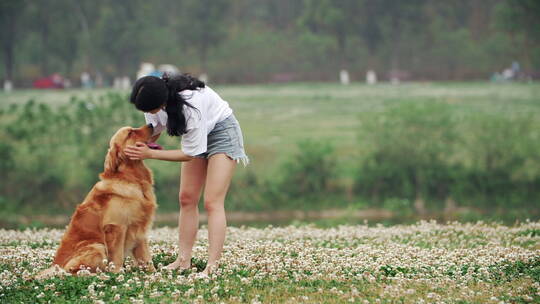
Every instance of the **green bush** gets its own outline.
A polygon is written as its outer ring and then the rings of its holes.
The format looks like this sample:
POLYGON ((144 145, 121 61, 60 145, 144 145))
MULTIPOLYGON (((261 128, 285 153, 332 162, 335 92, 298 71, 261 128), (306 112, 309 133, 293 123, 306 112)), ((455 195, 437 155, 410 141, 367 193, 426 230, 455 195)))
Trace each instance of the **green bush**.
POLYGON ((465 176, 462 177, 468 186, 462 184, 459 190, 455 189, 456 195, 464 199, 474 200, 486 207, 494 207, 503 208, 510 203, 514 206, 518 205, 525 206, 539 201, 540 171, 540 160, 538 152, 540 148, 540 136, 539 132, 540 122, 537 118, 529 114, 520 114, 504 116, 497 116, 477 113, 470 116, 466 123, 468 132, 463 135, 463 150, 467 161, 462 164, 466 169, 465 176))
POLYGON ((452 174, 453 169, 452 158, 454 152, 456 137, 454 125, 454 121, 449 113, 448 105, 440 104, 430 104, 406 103, 393 106, 381 113, 366 113, 361 118, 361 129, 360 142, 369 148, 369 152, 361 162, 354 189, 358 195, 371 198, 375 202, 382 202, 391 198, 400 198, 412 201, 426 198, 442 200, 449 195, 449 186, 453 178, 452 174))
MULTIPOLYGON (((250 166, 233 179, 227 199, 227 209, 250 211, 316 209, 345 207, 355 202, 363 202, 354 208, 380 207, 408 216, 415 211, 441 211, 447 201, 456 202, 457 206, 477 210, 491 210, 501 213, 511 209, 521 216, 520 210, 528 210, 537 215, 540 198, 540 122, 538 117, 527 113, 490 111, 486 114, 439 100, 392 103, 376 111, 365 111, 360 118, 358 151, 355 162, 341 163, 334 146, 325 141, 309 140, 299 141, 296 153, 282 156, 283 161, 265 175, 250 166), (345 191, 353 183, 352 191, 345 191)), ((30 213, 41 212, 70 213, 75 205, 80 203, 102 172, 109 139, 118 128, 126 125, 137 126, 144 124, 143 115, 128 103, 125 95, 109 94, 101 98, 84 100, 73 98, 68 105, 53 107, 31 101, 21 106, 11 106, 0 110, 0 169, 4 174, 0 188, 0 203, 4 212, 30 213)), ((150 160, 145 163, 154 171, 156 193, 161 211, 178 210, 178 192, 179 170, 171 170, 171 163, 150 160)), ((177 148, 180 139, 163 135, 160 141, 167 148, 177 148)))
MULTIPOLYGON (((0 156, 3 160, 0 168, 6 175, 0 189, 0 196, 4 198, 3 203, 18 207, 18 212, 60 212, 69 213, 76 204, 80 203, 95 182, 102 171, 109 140, 117 129, 126 125, 137 126, 144 123, 143 115, 128 103, 125 95, 109 94, 97 100, 84 100, 72 98, 69 104, 55 108, 30 101, 22 106, 14 106, 0 112, 0 156)), ((325 196, 336 191, 336 163, 332 157, 333 149, 330 145, 311 141, 299 142, 299 152, 279 167, 275 177, 264 178, 248 168, 246 173, 233 180, 228 199, 228 209, 249 211, 297 208, 307 200, 317 201, 319 196, 325 196)), ((146 164, 154 170, 155 188, 161 211, 178 210, 178 170, 171 170, 171 163, 149 160, 146 164)), ((161 140, 166 147, 177 147, 179 139, 163 135, 161 140)))
POLYGON ((480 207, 486 209, 502 210, 509 207, 524 207, 535 206, 540 200, 540 159, 537 154, 540 149, 538 130, 540 126, 539 119, 532 115, 519 113, 506 115, 485 114, 476 112, 460 112, 451 105, 443 103, 406 103, 394 105, 378 113, 366 113, 361 117, 360 142, 367 147, 367 152, 359 161, 359 169, 355 181, 354 191, 357 195, 381 206, 386 200, 397 198, 418 202, 426 202, 428 206, 440 210, 447 199, 455 200, 462 206, 480 207))
POLYGON ((230 186, 227 196, 226 208, 229 210, 257 211, 274 209, 276 206, 276 202, 267 198, 272 188, 272 184, 263 180, 254 172, 248 166, 246 174, 234 178, 230 186))
POLYGON ((312 140, 304 140, 298 143, 298 152, 285 162, 281 167, 282 179, 279 183, 280 187, 280 191, 287 193, 290 198, 295 199, 307 196, 319 196, 335 190, 331 189, 332 181, 336 179, 337 175, 335 170, 336 162, 332 154, 334 150, 333 146, 329 144, 312 140))
POLYGON ((109 94, 103 98, 85 101, 73 98, 68 105, 53 109, 49 106, 31 101, 22 106, 11 106, 8 110, 1 112, 0 132, 1 152, 6 161, 1 163, 5 177, 0 194, 16 204, 20 208, 58 210, 71 210, 72 206, 80 202, 98 178, 98 173, 102 172, 104 160, 110 136, 121 126, 141 124, 142 115, 133 110, 123 95, 109 94))
MULTIPOLYGON (((270 177, 265 179, 257 176, 255 172, 248 170, 247 174, 242 178, 234 180, 230 188, 228 204, 233 209, 248 210, 252 211, 288 209, 310 209, 332 202, 335 197, 343 194, 336 182, 337 174, 333 145, 313 140, 303 140, 298 143, 298 151, 284 161, 270 177)), ((344 196, 337 201, 343 202, 344 196)))

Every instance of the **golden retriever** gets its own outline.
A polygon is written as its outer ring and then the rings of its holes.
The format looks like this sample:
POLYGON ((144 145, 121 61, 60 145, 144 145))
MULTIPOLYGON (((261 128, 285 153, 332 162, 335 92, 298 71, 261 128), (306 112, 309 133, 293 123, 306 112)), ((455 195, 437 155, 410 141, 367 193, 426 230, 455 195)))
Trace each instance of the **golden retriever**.
POLYGON ((146 142, 150 139, 152 132, 151 124, 140 128, 122 127, 111 138, 104 166, 104 172, 99 175, 100 180, 93 187, 82 203, 78 205, 73 215, 54 258, 52 267, 41 272, 36 278, 42 278, 64 271, 75 274, 83 267, 93 272, 98 268, 105 271, 104 259, 114 263, 115 267, 109 270, 118 272, 123 265, 125 256, 132 255, 138 266, 144 266, 154 272, 148 245, 148 232, 152 225, 155 210, 157 206, 153 186, 153 179, 152 172, 139 160, 131 160, 122 152, 127 145, 135 145, 136 141, 146 142))

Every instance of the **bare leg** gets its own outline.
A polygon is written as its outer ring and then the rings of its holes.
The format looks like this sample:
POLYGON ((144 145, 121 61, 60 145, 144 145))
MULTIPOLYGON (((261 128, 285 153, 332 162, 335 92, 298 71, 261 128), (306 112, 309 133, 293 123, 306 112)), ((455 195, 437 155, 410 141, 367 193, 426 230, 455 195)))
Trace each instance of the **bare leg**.
POLYGON ((209 257, 207 266, 203 273, 207 275, 212 272, 214 266, 216 266, 222 252, 226 233, 226 218, 224 206, 224 201, 236 166, 236 162, 228 157, 223 153, 212 155, 208 161, 208 165, 206 183, 204 194, 204 200, 205 208, 208 214, 208 234, 209 244, 208 251, 209 257))
POLYGON ((176 261, 168 265, 166 269, 185 269, 190 267, 191 263, 191 259, 192 249, 196 239, 198 228, 198 203, 206 176, 207 160, 200 158, 195 158, 190 161, 182 163, 179 199, 180 206, 179 225, 179 252, 176 261))

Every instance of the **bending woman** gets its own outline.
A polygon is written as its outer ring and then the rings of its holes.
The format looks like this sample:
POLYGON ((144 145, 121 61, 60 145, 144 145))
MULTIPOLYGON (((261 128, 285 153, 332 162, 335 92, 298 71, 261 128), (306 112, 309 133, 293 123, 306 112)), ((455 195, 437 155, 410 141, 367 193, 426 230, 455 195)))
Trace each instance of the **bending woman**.
POLYGON ((208 214, 208 236, 209 242, 207 267, 203 270, 203 275, 209 275, 217 266, 222 253, 226 229, 226 221, 224 202, 237 162, 242 161, 246 166, 249 160, 244 150, 242 133, 239 124, 228 103, 203 82, 187 74, 179 74, 171 76, 164 74, 161 78, 153 76, 146 76, 137 80, 132 89, 130 100, 138 110, 143 111, 147 123, 153 126, 152 143, 156 141, 165 128, 170 136, 181 136, 181 149, 173 150, 150 149, 147 143, 140 142, 125 149, 126 155, 132 159, 153 159, 182 162, 181 168, 179 198, 180 207, 179 224, 179 252, 176 261, 165 267, 169 269, 187 269, 191 267, 191 257, 198 230, 198 203, 204 185, 204 206, 208 214))

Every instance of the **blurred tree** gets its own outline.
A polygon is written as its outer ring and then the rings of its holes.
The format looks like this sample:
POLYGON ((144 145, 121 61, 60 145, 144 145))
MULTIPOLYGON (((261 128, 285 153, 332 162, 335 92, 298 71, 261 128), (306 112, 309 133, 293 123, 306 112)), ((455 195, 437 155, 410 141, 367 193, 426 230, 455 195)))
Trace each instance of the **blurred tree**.
POLYGON ((515 0, 509 1, 507 0, 497 5, 496 9, 497 21, 499 27, 509 33, 516 50, 520 50, 525 60, 526 66, 530 68, 534 65, 532 53, 534 48, 539 46, 540 42, 540 1, 536 0, 515 0))
POLYGON ((2 0, 0 3, 0 36, 1 50, 3 58, 5 73, 5 81, 13 81, 15 57, 14 50, 17 43, 20 39, 21 28, 19 28, 20 23, 19 16, 21 16, 26 6, 26 2, 19 0, 2 0))
MULTIPOLYGON (((74 14, 63 14, 63 16, 58 18, 58 20, 49 25, 51 30, 49 34, 52 42, 49 47, 51 52, 51 57, 55 57, 64 63, 64 72, 66 76, 71 76, 75 61, 79 56, 79 47, 80 35, 74 35, 73 32, 81 33, 81 25, 78 19, 78 16, 74 14)), ((64 10, 76 11, 77 7, 77 3, 69 0, 61 0, 56 3, 64 10)))
POLYGON ((361 7, 361 1, 353 0, 332 1, 330 0, 305 0, 304 4, 305 6, 303 14, 299 17, 299 24, 306 27, 311 31, 317 34, 330 35, 335 38, 341 68, 346 68, 348 60, 346 53, 348 37, 354 33, 359 21, 358 15, 361 7))
MULTIPOLYGON (((422 26, 426 21, 421 9, 426 1, 427 0, 415 0, 401 1, 397 2, 393 0, 370 0, 371 9, 375 9, 378 13, 381 23, 385 22, 388 29, 391 46, 391 70, 400 70, 400 61, 401 47, 404 30, 420 31, 422 26), (375 7, 376 4, 380 7, 375 7)), ((364 31, 366 37, 370 36, 364 31)))
POLYGON ((263 20, 264 20, 275 29, 283 30, 294 26, 296 21, 302 12, 303 6, 303 2, 299 1, 279 0, 262 0, 261 3, 264 7, 264 11, 263 20))
POLYGON ((79 23, 75 14, 65 13, 74 11, 76 7, 74 2, 67 0, 50 0, 44 1, 29 2, 28 11, 25 22, 29 28, 38 33, 39 38, 41 43, 39 47, 39 63, 42 75, 49 75, 52 71, 57 72, 62 71, 70 75, 75 61, 78 57, 79 41, 79 35, 76 34, 80 31, 79 23), (53 62, 61 62, 63 66, 56 64, 53 62))
POLYGON ((364 42, 368 52, 367 65, 368 69, 374 69, 377 55, 380 46, 384 41, 384 37, 381 28, 380 18, 387 4, 378 1, 366 0, 362 0, 362 7, 357 18, 361 20, 360 26, 356 29, 356 33, 358 33, 364 42))
POLYGON ((96 46, 93 39, 98 35, 95 30, 97 21, 99 20, 100 11, 103 5, 103 1, 95 0, 81 0, 77 1, 71 2, 74 9, 72 14, 76 19, 79 24, 80 33, 79 42, 79 56, 81 57, 82 65, 82 69, 85 71, 89 71, 93 70, 93 58, 96 51, 96 46))
POLYGON ((133 74, 137 67, 145 50, 151 46, 146 45, 146 39, 143 34, 149 31, 145 28, 153 22, 145 17, 153 7, 152 3, 140 0, 117 0, 115 1, 108 1, 100 8, 100 18, 96 26, 96 38, 102 59, 100 63, 109 74, 124 75, 128 75, 133 74), (106 65, 111 65, 116 68, 112 69, 106 65))
POLYGON ((180 39, 194 46, 198 54, 202 70, 206 72, 207 68, 207 58, 209 50, 220 43, 226 36, 226 28, 224 24, 228 11, 229 3, 225 0, 189 0, 182 3, 179 22, 177 24, 177 32, 180 39))
POLYGON ((42 75, 49 75, 49 64, 51 57, 49 45, 50 37, 50 28, 53 23, 52 21, 57 19, 58 8, 56 0, 49 1, 38 1, 29 3, 29 22, 30 28, 34 31, 38 33, 40 40, 40 45, 39 47, 40 51, 39 62, 42 75))
POLYGON ((492 54, 497 54, 499 45, 489 45, 491 36, 489 23, 482 26, 476 18, 481 15, 490 16, 490 11, 495 2, 491 0, 482 1, 479 5, 476 0, 472 1, 466 0, 457 0, 453 1, 425 1, 423 9, 423 21, 411 42, 417 44, 416 52, 411 52, 411 57, 422 63, 426 77, 433 78, 444 74, 446 79, 459 79, 470 78, 473 73, 477 77, 484 77, 492 73, 497 67, 493 67, 495 60, 489 57, 492 54), (484 66, 486 59, 491 62, 484 66))
POLYGON ((492 9, 499 0, 469 0, 468 5, 470 9, 469 12, 468 24, 467 25, 471 30, 473 38, 477 41, 481 41, 486 32, 491 32, 490 24, 492 9))
POLYGON ((304 3, 301 1, 275 0, 229 0, 227 13, 229 22, 235 30, 242 25, 263 25, 268 27, 273 30, 296 30, 297 19, 303 13, 304 3))
POLYGON ((5 0, 0 4, 3 27, 0 31, 3 63, 0 73, 7 79, 15 72, 22 72, 22 78, 28 80, 53 71, 64 71, 73 75, 84 70, 90 72, 101 71, 106 79, 118 75, 132 75, 141 60, 157 63, 169 62, 186 69, 193 69, 197 64, 219 81, 261 81, 275 79, 322 80, 333 79, 337 69, 346 66, 351 74, 363 74, 366 69, 408 71, 417 79, 462 79, 483 78, 501 68, 501 62, 517 60, 528 70, 534 72, 540 65, 538 0, 465 0, 443 1, 419 0, 398 1, 392 0, 311 0, 297 1, 275 0, 152 0, 82 0, 78 1, 62 0, 19 1, 5 0), (491 27, 495 20, 499 27, 491 27), (237 76, 230 71, 241 71, 237 76))

